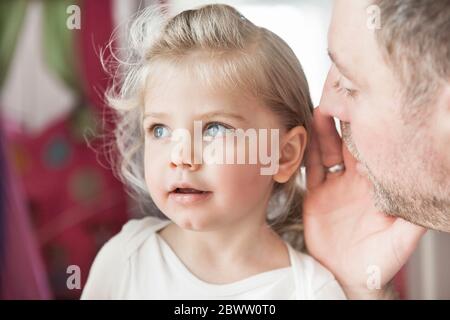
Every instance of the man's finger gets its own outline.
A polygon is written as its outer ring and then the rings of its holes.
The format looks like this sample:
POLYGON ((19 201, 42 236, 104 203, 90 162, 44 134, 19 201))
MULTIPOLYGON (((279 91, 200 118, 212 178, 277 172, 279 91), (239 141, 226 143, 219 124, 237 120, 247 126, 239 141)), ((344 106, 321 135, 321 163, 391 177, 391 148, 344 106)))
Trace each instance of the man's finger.
POLYGON ((343 163, 342 146, 342 141, 337 131, 334 120, 332 117, 321 114, 320 106, 314 110, 314 126, 317 133, 318 141, 321 153, 322 164, 327 167, 330 167, 337 164, 343 163))
POLYGON ((348 172, 350 172, 356 170, 356 166, 358 165, 358 162, 356 158, 352 155, 347 146, 344 142, 342 145, 342 152, 345 165, 347 173, 348 172))
POLYGON ((325 171, 321 159, 320 149, 318 144, 317 135, 313 127, 310 143, 307 149, 305 158, 306 172, 306 180, 308 189, 314 188, 322 184, 325 178, 325 171))

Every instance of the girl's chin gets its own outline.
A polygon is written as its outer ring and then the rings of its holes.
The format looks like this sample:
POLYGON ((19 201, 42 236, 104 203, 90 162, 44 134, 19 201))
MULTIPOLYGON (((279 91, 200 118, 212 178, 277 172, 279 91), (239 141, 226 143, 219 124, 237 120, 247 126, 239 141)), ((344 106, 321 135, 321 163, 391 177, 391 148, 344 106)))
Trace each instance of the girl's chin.
POLYGON ((202 232, 206 232, 213 231, 217 229, 217 221, 214 221, 213 217, 201 216, 202 214, 199 212, 178 212, 176 217, 170 218, 178 227, 184 230, 189 231, 202 232))

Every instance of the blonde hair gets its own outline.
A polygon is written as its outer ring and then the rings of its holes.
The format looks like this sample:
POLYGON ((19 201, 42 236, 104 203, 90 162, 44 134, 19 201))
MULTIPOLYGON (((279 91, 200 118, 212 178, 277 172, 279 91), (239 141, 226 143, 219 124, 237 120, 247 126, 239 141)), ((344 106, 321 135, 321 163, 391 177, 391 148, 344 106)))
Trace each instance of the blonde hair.
MULTIPOLYGON (((282 39, 268 30, 254 25, 230 5, 204 5, 198 9, 184 11, 170 18, 166 16, 167 8, 150 7, 142 11, 131 25, 128 42, 131 47, 125 47, 129 56, 124 59, 118 59, 119 69, 122 73, 115 73, 114 81, 106 96, 110 106, 117 111, 118 120, 115 130, 115 140, 119 157, 117 163, 120 176, 127 184, 140 203, 150 204, 155 209, 148 192, 144 177, 144 133, 141 125, 144 101, 144 92, 155 69, 155 62, 183 63, 194 54, 204 53, 207 58, 191 64, 209 84, 243 92, 259 99, 277 115, 287 130, 303 125, 310 132, 313 106, 310 98, 307 81, 300 64, 294 53, 282 39)), ((300 167, 287 183, 281 184, 275 182, 267 216, 267 221, 277 233, 299 250, 303 249, 303 236, 301 220, 303 189, 300 185, 300 167)))

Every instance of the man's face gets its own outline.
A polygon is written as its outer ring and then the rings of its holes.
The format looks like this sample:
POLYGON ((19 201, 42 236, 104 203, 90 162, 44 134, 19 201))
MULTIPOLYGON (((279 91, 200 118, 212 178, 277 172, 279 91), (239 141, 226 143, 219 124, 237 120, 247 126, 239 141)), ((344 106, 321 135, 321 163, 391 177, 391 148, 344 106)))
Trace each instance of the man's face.
POLYGON ((438 115, 433 105, 424 106, 423 116, 418 118, 408 117, 408 106, 404 104, 401 92, 402 84, 394 74, 392 69, 383 58, 376 39, 376 30, 370 28, 371 17, 366 10, 372 4, 368 1, 354 0, 336 0, 329 32, 329 52, 333 63, 328 75, 320 105, 321 112, 341 119, 343 138, 350 151, 363 166, 374 187, 377 206, 386 213, 401 217, 417 224, 436 229, 450 231, 450 171, 449 140, 444 131, 435 127, 438 115))

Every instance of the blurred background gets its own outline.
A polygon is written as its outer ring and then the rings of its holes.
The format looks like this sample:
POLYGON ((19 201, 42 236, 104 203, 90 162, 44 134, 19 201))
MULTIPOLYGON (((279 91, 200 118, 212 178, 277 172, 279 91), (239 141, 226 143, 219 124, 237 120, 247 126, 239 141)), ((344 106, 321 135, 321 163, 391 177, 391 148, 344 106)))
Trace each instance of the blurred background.
MULTIPOLYGON (((102 97, 109 80, 100 63, 99 52, 105 46, 114 30, 118 32, 120 43, 127 20, 140 9, 150 4, 167 3, 173 12, 216 1, 174 0, 163 1, 125 0, 0 0, 0 7, 0 224, 0 299, 78 299, 89 272, 90 265, 103 243, 114 235, 129 218, 136 215, 136 206, 127 196, 122 185, 113 175, 108 160, 86 143, 86 137, 96 137, 114 127, 102 97), (79 285, 68 286, 68 280, 71 275, 70 266, 79 266, 81 278, 79 285)), ((327 32, 331 10, 331 0, 287 0, 281 1, 249 0, 223 1, 219 2, 233 5, 254 23, 274 31, 289 44, 300 59, 309 82, 314 105, 318 104, 330 61, 327 56, 327 32)), ((450 235, 429 231, 408 263, 396 277, 395 284, 402 299, 450 299, 450 293, 450 235)), ((103 136, 102 145, 108 145, 108 136, 103 136)))

